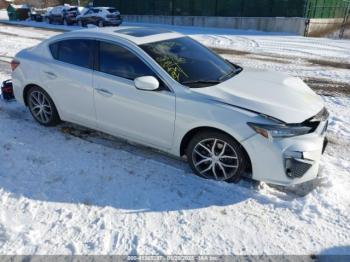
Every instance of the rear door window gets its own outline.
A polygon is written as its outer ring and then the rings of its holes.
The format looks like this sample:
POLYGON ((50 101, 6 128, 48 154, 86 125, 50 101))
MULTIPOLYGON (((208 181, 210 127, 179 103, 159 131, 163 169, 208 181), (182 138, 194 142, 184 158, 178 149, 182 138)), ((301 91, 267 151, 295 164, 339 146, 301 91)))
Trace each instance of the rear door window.
POLYGON ((93 65, 93 59, 94 41, 85 39, 71 39, 69 40, 65 40, 54 43, 50 45, 51 55, 57 60, 67 63, 86 68, 92 69, 93 65))

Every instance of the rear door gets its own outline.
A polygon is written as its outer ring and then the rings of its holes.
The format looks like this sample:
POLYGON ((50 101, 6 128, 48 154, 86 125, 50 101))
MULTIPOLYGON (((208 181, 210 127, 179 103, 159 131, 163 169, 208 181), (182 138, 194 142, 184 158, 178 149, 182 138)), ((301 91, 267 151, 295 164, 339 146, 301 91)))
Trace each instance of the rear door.
POLYGON ((93 12, 90 18, 90 23, 93 24, 97 24, 100 19, 101 19, 100 15, 102 11, 101 9, 93 8, 93 10, 92 8, 93 12))
POLYGON ((93 14, 93 10, 91 9, 89 9, 81 18, 81 19, 85 25, 86 24, 91 23, 91 18, 93 14))
POLYGON ((52 10, 51 15, 52 20, 56 22, 61 22, 62 18, 62 15, 64 8, 60 6, 53 9, 55 10, 52 10))
POLYGON ((49 59, 41 68, 41 77, 53 98, 55 103, 59 109, 61 116, 65 120, 92 127, 96 127, 96 120, 93 97, 92 77, 93 75, 93 56, 95 45, 95 41, 90 39, 69 39, 56 42, 50 45, 51 52, 54 59, 49 59))

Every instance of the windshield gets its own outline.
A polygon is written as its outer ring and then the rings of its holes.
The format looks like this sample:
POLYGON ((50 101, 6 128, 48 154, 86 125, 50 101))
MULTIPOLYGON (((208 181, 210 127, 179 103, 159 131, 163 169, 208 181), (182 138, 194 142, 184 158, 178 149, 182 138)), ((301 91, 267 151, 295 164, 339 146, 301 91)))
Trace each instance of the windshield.
POLYGON ((210 86, 223 82, 237 74, 243 69, 231 64, 194 40, 188 37, 183 37, 181 38, 171 39, 158 42, 150 43, 139 46, 147 53, 175 80, 184 85, 195 88, 210 86))

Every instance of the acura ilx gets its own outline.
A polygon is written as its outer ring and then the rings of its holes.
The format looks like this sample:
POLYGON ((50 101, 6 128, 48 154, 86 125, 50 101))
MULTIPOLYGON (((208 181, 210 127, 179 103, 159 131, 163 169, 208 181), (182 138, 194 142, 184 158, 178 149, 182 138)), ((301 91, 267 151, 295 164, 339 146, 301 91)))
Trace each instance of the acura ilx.
POLYGON ((236 181, 242 176, 247 174, 253 179, 281 185, 297 184, 314 179, 318 174, 320 159, 327 142, 325 135, 328 121, 328 113, 321 97, 316 94, 301 80, 283 73, 245 68, 224 59, 193 39, 179 33, 153 28, 126 27, 122 28, 96 28, 72 31, 52 37, 31 48, 20 51, 12 62, 14 94, 17 100, 28 107, 34 119, 43 126, 55 126, 61 121, 72 122, 179 156, 187 159, 194 173, 204 178, 222 181, 236 181))

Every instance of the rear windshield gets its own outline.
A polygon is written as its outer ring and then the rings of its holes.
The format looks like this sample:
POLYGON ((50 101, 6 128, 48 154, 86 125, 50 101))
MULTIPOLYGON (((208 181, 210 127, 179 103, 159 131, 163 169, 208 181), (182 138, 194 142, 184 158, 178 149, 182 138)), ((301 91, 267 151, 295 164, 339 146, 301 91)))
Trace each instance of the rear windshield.
POLYGON ((77 11, 79 9, 76 7, 72 8, 70 8, 66 11, 77 11))

